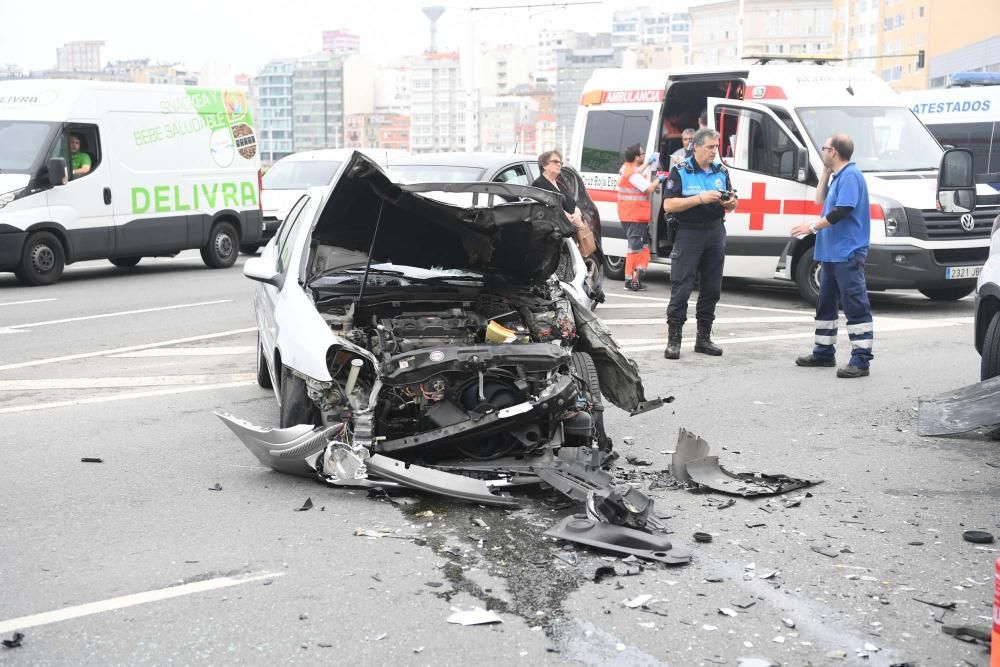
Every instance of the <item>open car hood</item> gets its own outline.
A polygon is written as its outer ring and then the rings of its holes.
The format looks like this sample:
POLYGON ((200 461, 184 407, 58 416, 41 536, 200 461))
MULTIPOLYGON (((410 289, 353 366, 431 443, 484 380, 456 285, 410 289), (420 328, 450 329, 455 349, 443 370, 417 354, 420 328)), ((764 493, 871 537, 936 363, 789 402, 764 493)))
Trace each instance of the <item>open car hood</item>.
MULTIPOLYGON (((348 251, 333 253, 334 263, 325 262, 322 270, 326 272, 343 266, 355 266, 372 250, 372 261, 426 268, 460 269, 502 274, 516 282, 545 281, 556 271, 564 238, 572 235, 575 230, 562 211, 559 195, 535 188, 499 183, 472 183, 396 184, 368 157, 355 151, 342 170, 312 230, 312 242, 348 251), (442 199, 469 201, 467 206, 447 203, 420 193, 446 193, 442 199)), ((313 268, 306 280, 311 280, 316 272, 313 268)))

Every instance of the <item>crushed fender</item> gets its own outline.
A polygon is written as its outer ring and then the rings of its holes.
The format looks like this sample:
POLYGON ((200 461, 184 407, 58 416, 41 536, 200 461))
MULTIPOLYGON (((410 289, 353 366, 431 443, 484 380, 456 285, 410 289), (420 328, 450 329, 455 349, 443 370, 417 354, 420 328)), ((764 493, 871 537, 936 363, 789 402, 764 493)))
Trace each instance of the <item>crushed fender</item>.
POLYGON ((924 436, 950 436, 981 430, 997 428, 1000 424, 1000 376, 978 383, 930 397, 921 398, 919 402, 919 435, 924 436))

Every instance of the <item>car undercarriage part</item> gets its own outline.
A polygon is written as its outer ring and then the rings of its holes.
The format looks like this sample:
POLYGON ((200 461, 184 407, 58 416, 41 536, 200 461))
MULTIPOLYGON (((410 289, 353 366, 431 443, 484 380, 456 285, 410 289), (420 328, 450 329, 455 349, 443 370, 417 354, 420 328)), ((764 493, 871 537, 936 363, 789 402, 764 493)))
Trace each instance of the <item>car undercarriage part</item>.
POLYGON ((792 478, 781 474, 774 475, 752 472, 734 474, 721 466, 716 456, 707 456, 687 463, 686 470, 692 481, 696 484, 726 494, 748 497, 776 495, 818 484, 819 480, 815 481, 792 478))
POLYGON ((652 513, 654 500, 634 487, 628 487, 623 491, 608 489, 600 492, 594 491, 589 494, 586 505, 588 517, 595 521, 601 521, 612 524, 631 527, 641 530, 648 530, 647 525, 663 528, 652 513))
POLYGON ((670 473, 675 479, 688 484, 691 480, 687 472, 686 467, 689 462, 709 455, 709 446, 705 440, 681 427, 679 431, 677 444, 671 460, 670 473))
POLYGON ((582 514, 568 516, 544 533, 544 535, 613 552, 634 555, 640 558, 670 564, 684 564, 691 560, 691 552, 687 549, 674 546, 668 536, 652 534, 631 528, 595 521, 582 514))
POLYGON ((919 402, 919 434, 923 436, 943 436, 956 435, 982 429, 994 429, 1000 425, 1000 376, 931 397, 921 398, 919 402))
POLYGON ((462 500, 503 507, 520 507, 519 501, 511 496, 492 493, 493 487, 485 482, 421 466, 410 464, 378 454, 374 454, 367 460, 367 468, 372 473, 412 488, 462 500))

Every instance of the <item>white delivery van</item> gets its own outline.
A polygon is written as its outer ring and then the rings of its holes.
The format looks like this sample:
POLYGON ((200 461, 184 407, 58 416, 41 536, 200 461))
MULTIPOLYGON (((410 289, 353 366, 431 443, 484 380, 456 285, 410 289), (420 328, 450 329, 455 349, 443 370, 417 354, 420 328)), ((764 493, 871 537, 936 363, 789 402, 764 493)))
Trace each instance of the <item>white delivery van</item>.
MULTIPOLYGON (((953 300, 971 293, 988 253, 990 229, 997 208, 981 207, 973 214, 943 214, 936 209, 936 176, 943 149, 898 96, 870 72, 823 64, 761 64, 727 69, 645 70, 597 69, 584 88, 577 114, 569 160, 577 166, 601 214, 607 275, 623 276, 626 236, 617 218, 616 193, 625 147, 637 142, 664 157, 681 147, 680 134, 684 128, 697 128, 698 115, 707 109, 709 125, 721 133, 721 159, 727 164, 739 199, 737 210, 727 216, 726 276, 794 281, 807 302, 816 302, 819 268, 812 256, 813 236, 790 241, 789 232, 794 225, 817 218, 822 208, 814 202, 818 174, 823 169, 819 150, 825 138, 834 133, 849 133, 856 144, 853 160, 866 175, 872 207, 871 247, 865 269, 870 289, 916 288, 931 299, 953 300)), ((652 198, 652 261, 668 264, 670 251, 659 191, 652 198)))
POLYGON ((245 93, 237 90, 66 80, 0 81, 0 271, 13 271, 25 284, 40 285, 58 282, 66 263, 106 258, 118 266, 133 266, 144 256, 173 255, 184 249, 200 248, 203 260, 210 267, 232 266, 240 244, 257 242, 262 232, 259 159, 253 125, 245 93), (70 144, 77 142, 90 163, 90 171, 74 170, 70 144))
POLYGON ((1000 172, 1000 74, 997 74, 994 85, 974 85, 907 92, 900 95, 903 100, 922 121, 942 145, 968 149, 973 152, 975 173, 980 174, 1000 172))
POLYGON ((384 169, 389 167, 395 159, 408 155, 407 151, 399 149, 371 148, 346 148, 342 149, 321 149, 294 153, 279 160, 264 173, 261 186, 261 198, 263 218, 263 233, 258 242, 242 244, 241 251, 247 254, 253 254, 273 236, 293 205, 312 187, 329 185, 341 165, 356 151, 360 152, 371 158, 384 169))

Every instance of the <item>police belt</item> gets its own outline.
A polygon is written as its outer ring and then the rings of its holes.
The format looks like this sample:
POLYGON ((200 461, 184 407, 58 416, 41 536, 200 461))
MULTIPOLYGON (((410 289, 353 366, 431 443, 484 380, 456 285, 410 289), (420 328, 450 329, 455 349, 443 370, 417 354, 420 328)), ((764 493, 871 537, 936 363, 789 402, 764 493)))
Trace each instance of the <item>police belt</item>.
POLYGON ((722 217, 717 219, 703 222, 689 222, 677 220, 678 228, 688 230, 698 230, 705 231, 713 229, 724 224, 726 218, 722 217))

